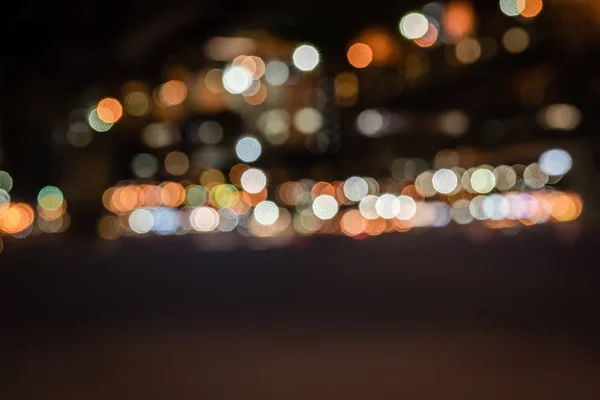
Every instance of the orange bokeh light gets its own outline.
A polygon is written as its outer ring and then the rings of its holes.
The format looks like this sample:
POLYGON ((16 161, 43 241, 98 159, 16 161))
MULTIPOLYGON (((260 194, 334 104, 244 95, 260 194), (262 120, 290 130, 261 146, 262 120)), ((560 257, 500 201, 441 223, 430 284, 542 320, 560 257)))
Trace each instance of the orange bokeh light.
POLYGON ((185 198, 185 191, 184 187, 180 184, 175 182, 167 182, 160 185, 161 189, 160 195, 161 201, 165 206, 172 207, 179 207, 184 202, 185 198))
POLYGON ((15 234, 23 231, 30 227, 34 220, 34 211, 28 204, 22 203, 11 203, 2 215, 0 219, 0 230, 8 234, 15 234))
POLYGON ((231 183, 239 187, 241 187, 241 177, 244 172, 250 168, 247 164, 240 163, 235 165, 230 169, 229 176, 231 183))
POLYGON ((98 118, 102 121, 106 123, 114 123, 118 121, 122 116, 123 110, 122 106, 119 101, 113 98, 105 98, 99 102, 96 111, 98 118))
POLYGON ((254 194, 249 193, 245 191, 242 192, 242 201, 250 205, 255 206, 259 203, 267 199, 267 190, 265 187, 261 192, 254 194))
POLYGON ((473 32, 475 23, 475 15, 472 6, 466 2, 451 2, 447 7, 443 22, 444 31, 446 35, 451 41, 455 42, 468 36, 473 32))
POLYGON ((543 1, 541 0, 525 0, 525 5, 523 9, 520 14, 524 17, 528 18, 532 18, 536 16, 542 11, 543 5, 543 1))
POLYGON ((350 64, 356 68, 364 68, 368 66, 372 62, 373 58, 373 52, 371 48, 367 45, 363 43, 354 43, 349 49, 347 53, 347 57, 350 64))
POLYGON ((322 182, 319 182, 315 183, 311 191, 311 196, 313 200, 317 197, 321 195, 327 195, 331 196, 335 198, 336 192, 335 188, 330 184, 327 182, 320 181, 322 182))
POLYGON ((433 46, 437 41, 438 39, 438 31, 436 27, 432 24, 430 22, 427 33, 422 37, 415 40, 414 39, 414 43, 421 47, 425 48, 433 46))
POLYGON ((250 105, 259 105, 261 104, 266 100, 267 96, 267 89, 265 85, 261 85, 256 93, 250 96, 243 96, 244 100, 250 105))
POLYGON ((349 236, 356 236, 364 232, 367 226, 367 220, 362 216, 358 210, 350 210, 344 214, 340 222, 340 227, 343 233, 349 236))
POLYGON ((167 82, 160 86, 159 91, 159 98, 161 103, 166 106, 174 106, 182 103, 187 97, 187 88, 185 84, 181 81, 176 80, 172 80, 167 82))

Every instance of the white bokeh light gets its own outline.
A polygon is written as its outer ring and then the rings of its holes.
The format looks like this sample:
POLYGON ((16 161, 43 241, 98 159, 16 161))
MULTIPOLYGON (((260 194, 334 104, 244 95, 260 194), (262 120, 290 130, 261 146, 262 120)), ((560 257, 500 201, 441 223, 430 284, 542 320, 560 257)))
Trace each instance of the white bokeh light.
POLYGON ((220 216, 218 212, 214 209, 210 207, 200 207, 193 210, 190 216, 190 223, 193 229, 199 232, 209 232, 215 230, 219 224, 220 216))
POLYGON ((539 159, 539 163, 541 170, 545 173, 550 176, 556 176, 563 175, 569 172, 572 166, 572 158, 568 152, 564 150, 560 149, 552 149, 545 152, 541 155, 539 159))
POLYGON ((362 216, 366 219, 371 220, 377 219, 379 216, 375 207, 378 197, 374 195, 368 195, 360 201, 359 206, 359 211, 362 216))
POLYGON ((152 229, 154 222, 154 216, 149 210, 145 209, 137 209, 130 214, 129 219, 129 224, 131 229, 138 234, 142 234, 147 233, 152 229))
POLYGON ((401 33, 405 38, 410 39, 418 39, 424 36, 427 32, 429 28, 429 23, 427 19, 423 14, 419 13, 410 13, 401 18, 400 22, 399 27, 401 33))
POLYGON ((367 196, 369 189, 368 184, 364 178, 354 176, 356 177, 351 177, 346 180, 343 188, 344 194, 348 200, 356 202, 361 200, 367 196))
POLYGON ((398 199, 400 206, 400 210, 396 217, 399 220, 409 220, 414 217, 416 213, 417 207, 415 200, 409 196, 403 195, 399 195, 398 199))
POLYGON ((433 186, 439 193, 444 194, 448 194, 454 191, 458 184, 458 178, 456 174, 452 170, 448 169, 440 169, 434 173, 432 180, 433 186))
POLYGON ((266 176, 262 170, 254 168, 250 168, 243 173, 241 177, 241 185, 244 190, 249 193, 255 194, 261 192, 266 186, 267 180, 266 176))
POLYGON ((240 94, 244 92, 250 88, 253 82, 253 76, 251 72, 246 68, 242 66, 230 66, 225 69, 222 76, 222 80, 223 86, 229 93, 234 94, 240 94))
POLYGON ((493 172, 485 168, 479 168, 473 172, 470 178, 470 183, 472 188, 475 192, 484 194, 492 191, 496 185, 496 178, 493 172))
POLYGON ((392 219, 400 213, 401 207, 400 202, 397 197, 391 194, 384 194, 378 198, 375 204, 376 211, 379 216, 385 219, 392 219))
POLYGON ((319 218, 323 220, 327 220, 333 218, 337 213, 339 209, 338 204, 335 198, 329 195, 319 195, 314 201, 312 207, 314 214, 319 218))
POLYGON ((510 204, 508 200, 503 196, 498 194, 492 194, 487 196, 483 202, 482 207, 483 214, 488 218, 492 220, 501 220, 505 218, 509 215, 510 209, 510 204))
POLYGON ((360 133, 366 136, 373 136, 377 134, 381 131, 384 126, 384 118, 381 112, 377 110, 373 109, 369 109, 361 112, 358 116, 356 120, 356 127, 360 133))
POLYGON ((283 62, 279 61, 272 61, 267 64, 265 70, 265 78, 268 83, 274 86, 280 86, 284 84, 288 80, 289 74, 289 69, 287 65, 283 62))
POLYGON ((236 154, 239 159, 244 162, 253 162, 257 160, 260 156, 262 152, 262 147, 259 141, 255 138, 250 136, 246 136, 238 140, 235 148, 236 154))
POLYGON ((300 70, 306 72, 311 71, 316 68, 319 63, 320 59, 319 53, 315 47, 310 45, 302 45, 295 49, 292 57, 294 65, 300 70))
POLYGON ((254 210, 254 217, 257 222, 262 225, 268 226, 274 224, 277 220, 279 216, 279 209, 276 204, 270 201, 263 201, 256 206, 254 210))
POLYGON ((293 121, 294 127, 300 132, 308 135, 316 133, 322 127, 323 123, 323 117, 320 111, 314 108, 310 107, 306 107, 299 110, 294 114, 293 121))

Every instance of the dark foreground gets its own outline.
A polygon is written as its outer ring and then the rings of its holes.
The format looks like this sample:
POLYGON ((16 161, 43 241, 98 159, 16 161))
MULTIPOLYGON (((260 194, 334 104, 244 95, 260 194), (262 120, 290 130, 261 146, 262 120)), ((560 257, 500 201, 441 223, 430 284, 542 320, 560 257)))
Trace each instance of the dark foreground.
POLYGON ((360 241, 343 238, 318 238, 290 248, 259 251, 199 252, 190 238, 155 238, 127 241, 115 249, 57 238, 8 243, 1 259, 0 297, 3 323, 0 397, 10 399, 205 399, 396 399, 403 395, 413 399, 595 399, 600 397, 600 356, 598 320, 600 300, 600 240, 595 232, 582 233, 576 240, 565 240, 565 234, 545 227, 514 236, 495 235, 474 240, 461 233, 430 232, 389 235, 360 241))

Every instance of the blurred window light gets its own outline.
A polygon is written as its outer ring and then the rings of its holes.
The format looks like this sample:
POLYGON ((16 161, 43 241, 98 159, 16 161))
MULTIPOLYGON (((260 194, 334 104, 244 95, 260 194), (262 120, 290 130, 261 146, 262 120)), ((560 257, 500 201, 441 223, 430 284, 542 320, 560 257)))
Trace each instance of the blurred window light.
POLYGON ((315 133, 322 127, 323 123, 323 117, 320 111, 314 108, 310 107, 306 107, 299 110, 294 114, 293 121, 294 127, 300 132, 304 134, 310 135, 315 133))
POLYGON ((431 222, 431 226, 436 227, 445 227, 450 223, 452 219, 451 215, 450 208, 445 202, 438 201, 430 203, 429 204, 434 214, 433 222, 431 222))
POLYGON ((219 143, 223 137, 223 129, 220 123, 216 121, 205 121, 199 125, 197 132, 198 138, 202 143, 209 145, 213 145, 219 143))
POLYGON ((452 170, 448 169, 440 169, 433 174, 432 181, 433 186, 440 194, 448 194, 453 192, 457 188, 458 182, 458 178, 456 174, 452 170))
POLYGON ((0 169, 0 189, 5 191, 6 192, 10 192, 13 186, 13 178, 5 171, 1 171, 0 169))
POLYGON ((369 220, 373 220, 378 218, 379 216, 375 207, 378 197, 374 195, 368 195, 360 201, 359 206, 359 211, 363 217, 369 220))
POLYGON ((473 7, 470 3, 463 1, 452 1, 446 6, 446 10, 442 17, 442 23, 444 39, 450 43, 454 43, 472 34, 475 26, 475 16, 473 7))
POLYGON ((234 230, 238 226, 239 220, 238 215, 228 208, 223 208, 218 211, 219 217, 219 222, 217 227, 219 231, 224 232, 230 232, 234 230))
MULTIPOLYGON (((244 96, 244 100, 247 104, 255 106, 263 103, 267 98, 267 90, 266 86, 259 83, 258 88, 254 93, 248 95, 245 91, 243 95, 244 96)), ((259 82, 258 80, 254 82, 259 82)))
POLYGON ((166 147, 171 145, 175 142, 177 138, 177 134, 171 125, 164 123, 151 123, 144 128, 142 132, 142 139, 143 143, 152 148, 159 148, 166 147))
POLYGON ((347 179, 344 184, 343 188, 344 194, 348 200, 355 202, 360 201, 368 195, 369 186, 366 180, 360 177, 355 176, 347 179))
POLYGON ((350 106, 354 104, 358 97, 359 88, 359 84, 357 76, 354 73, 346 72, 340 74, 336 76, 334 83, 335 89, 336 99, 340 105, 345 106, 350 106))
POLYGON ((207 192, 202 186, 198 185, 189 185, 185 190, 185 204, 190 207, 198 207, 202 205, 206 202, 207 196, 207 192))
POLYGON ((478 61, 481 56, 482 51, 481 46, 478 40, 473 38, 467 38, 463 39, 457 43, 455 49, 455 53, 456 57, 460 63, 465 64, 472 64, 478 61))
POLYGON ((214 209, 210 207, 198 207, 191 212, 190 217, 190 224, 193 229, 199 232, 208 232, 213 231, 219 226, 220 220, 220 214, 214 209))
POLYGON ((43 210, 52 211, 57 210, 63 206, 64 197, 62 191, 56 187, 52 186, 45 186, 38 194, 38 204, 43 210))
POLYGON ((484 199, 482 206, 482 211, 485 216, 489 219, 496 221, 501 220, 507 217, 509 213, 510 209, 510 205, 508 201, 504 196, 497 194, 491 194, 484 199))
POLYGON ((246 192, 254 194, 259 193, 265 188, 267 183, 267 179, 265 173, 259 169, 251 168, 242 173, 241 180, 241 186, 246 192))
POLYGON ((256 43, 252 39, 241 37, 215 37, 206 42, 205 49, 206 55, 213 60, 222 61, 232 60, 239 55, 253 53, 256 47, 256 43))
POLYGON ((8 207, 10 203, 11 198, 7 191, 3 189, 0 189, 0 218, 2 217, 3 213, 8 207))
POLYGON ((495 176, 496 180, 496 189, 502 191, 506 191, 512 189, 515 185, 517 180, 517 176, 516 171, 512 167, 505 165, 501 165, 496 167, 493 172, 495 176))
POLYGON ((433 46, 437 42, 439 34, 438 30, 435 25, 429 23, 427 33, 420 38, 414 40, 414 43, 420 47, 426 48, 433 46))
POLYGON ((429 23, 426 17, 420 13, 415 12, 404 15, 400 21, 399 26, 400 33, 406 38, 411 40, 418 39, 424 36, 428 32, 429 23))
POLYGON ((93 134, 90 129, 89 126, 84 123, 80 122, 75 122, 70 125, 66 136, 68 143, 75 147, 84 147, 88 146, 91 142, 93 138, 93 134))
POLYGON ((178 151, 174 151, 167 154, 164 161, 165 169, 169 174, 176 176, 184 175, 188 171, 189 167, 189 159, 186 154, 178 151))
POLYGON ((384 194, 378 198, 375 204, 375 208, 379 216, 385 219, 391 219, 395 217, 400 213, 401 209, 401 204, 397 197, 393 195, 388 193, 389 194, 384 194))
POLYGON ((89 112, 88 117, 88 123, 91 128, 98 132, 105 132, 109 130, 113 125, 113 123, 107 123, 100 119, 96 108, 94 108, 89 112))
POLYGON ((262 85, 260 81, 261 80, 254 80, 248 89, 243 92, 242 95, 245 96, 253 96, 258 93, 262 85))
POLYGON ((253 77, 251 72, 247 68, 243 66, 228 66, 224 71, 222 76, 222 80, 223 86, 229 93, 234 94, 240 94, 244 92, 249 89, 252 85, 253 81, 253 77))
POLYGON ((499 3, 500 9, 505 15, 510 16, 517 16, 525 9, 526 5, 526 0, 500 0, 499 3))
POLYGON ((270 84, 274 86, 280 86, 286 83, 289 77, 289 69, 286 63, 276 60, 267 62, 265 69, 265 80, 270 84))
POLYGON ((425 171, 417 176, 415 183, 415 187, 418 194, 423 197, 431 197, 436 196, 437 192, 433 184, 433 179, 434 173, 431 171, 425 171))
POLYGON ((458 137, 463 135, 469 130, 470 126, 470 122, 469 118, 463 111, 457 110, 452 110, 444 113, 439 116, 437 123, 437 127, 442 133, 452 137, 458 137))
POLYGON ((577 107, 569 104, 553 104, 541 110, 538 115, 538 121, 542 127, 558 130, 572 130, 578 127, 581 121, 581 113, 577 107))
POLYGON ((133 116, 143 116, 147 114, 150 110, 150 100, 149 96, 145 93, 138 91, 128 93, 125 97, 124 104, 126 112, 133 116))
POLYGON ((511 53, 520 53, 526 50, 529 45, 530 41, 530 37, 528 32, 524 29, 520 27, 515 27, 506 31, 502 38, 502 42, 506 50, 511 53))
POLYGON ((349 62, 353 67, 358 68, 364 68, 368 66, 372 62, 373 58, 373 53, 370 47, 363 43, 354 43, 348 50, 347 54, 347 58, 349 62))
POLYGON ((486 196, 478 196, 474 198, 470 202, 469 206, 469 210, 472 217, 478 220, 485 220, 489 218, 485 215, 483 208, 483 204, 487 198, 486 196))
POLYGON ((261 155, 262 151, 262 147, 259 141, 255 138, 251 136, 246 136, 238 140, 235 147, 236 154, 238 158, 242 161, 247 163, 256 161, 261 155))
POLYGON ((528 165, 523 174, 524 181, 527 186, 533 189, 540 189, 544 187, 548 183, 549 177, 541 168, 539 163, 533 163, 528 165))
POLYGON ((259 224, 267 226, 273 225, 279 217, 279 209, 277 205, 271 201, 263 201, 255 206, 253 214, 254 218, 259 224))
POLYGON ((471 174, 470 179, 470 184, 473 190, 478 193, 484 194, 488 193, 492 191, 496 185, 496 178, 493 172, 486 168, 478 168, 471 174))
POLYGON ((169 107, 170 106, 174 106, 182 103, 187 97, 187 88, 185 84, 181 81, 177 80, 171 80, 159 86, 158 93, 158 97, 161 105, 169 107))
POLYGON ((369 109, 363 111, 359 114, 357 118, 356 123, 357 128, 360 133, 366 136, 374 136, 381 132, 384 126, 384 117, 381 112, 375 109, 369 109))
POLYGON ((535 17, 542 11, 543 5, 543 0, 518 0, 518 2, 524 2, 524 8, 520 11, 520 15, 526 18, 531 18, 535 17))
POLYGON ((135 156, 132 160, 131 164, 131 168, 134 174, 135 175, 140 178, 147 178, 151 177, 157 173, 159 164, 157 158, 150 154, 146 153, 142 153, 135 156))
POLYGON ((312 209, 315 215, 322 220, 328 220, 333 218, 337 214, 339 209, 338 204, 336 200, 333 196, 329 195, 320 195, 313 201, 312 209))
POLYGON ((206 187, 210 187, 216 185, 225 183, 225 177, 222 172, 216 169, 209 169, 201 173, 200 179, 200 183, 206 187))
POLYGON ((96 110, 98 117, 101 121, 106 123, 113 124, 117 122, 121 118, 123 109, 119 101, 113 98, 105 98, 98 103, 96 110))
POLYGON ((154 223, 152 229, 153 232, 160 235, 169 235, 175 233, 179 229, 180 223, 180 219, 178 211, 171 208, 161 207, 159 208, 151 209, 154 219, 154 223))
POLYGON ((225 89, 224 90, 223 83, 223 70, 214 68, 205 73, 204 79, 204 83, 207 89, 212 93, 216 94, 223 93, 225 89))
POLYGON ((290 118, 288 112, 284 109, 272 109, 264 112, 258 117, 258 126, 262 131, 267 141, 275 145, 281 145, 289 138, 290 118))
POLYGON ((294 50, 292 58, 294 65, 301 71, 306 72, 314 70, 318 65, 320 61, 320 56, 318 50, 314 46, 305 44, 298 47, 294 50))
POLYGON ((144 234, 150 232, 154 224, 154 215, 149 210, 145 209, 137 209, 131 213, 128 219, 130 228, 136 233, 140 234, 144 234))
POLYGON ((552 149, 542 153, 539 159, 539 165, 542 172, 550 176, 562 176, 569 172, 572 166, 572 157, 567 151, 560 149, 552 149))
POLYGON ((473 220, 473 216, 472 216, 469 208, 470 206, 470 201, 466 199, 460 199, 453 203, 450 212, 451 217, 457 224, 462 225, 470 224, 473 220))
POLYGON ((399 220, 406 221, 411 219, 415 216, 417 208, 416 202, 412 197, 404 195, 399 195, 398 199, 400 206, 400 210, 396 217, 399 220))
POLYGON ((450 149, 443 149, 438 152, 434 158, 433 163, 433 167, 437 169, 446 168, 452 168, 458 166, 460 161, 460 157, 458 153, 454 150, 450 149))

